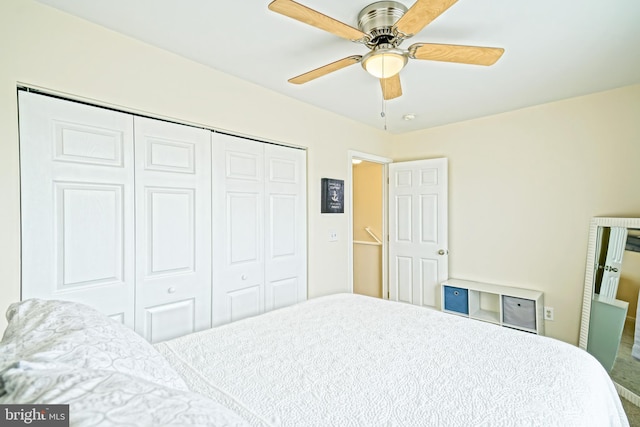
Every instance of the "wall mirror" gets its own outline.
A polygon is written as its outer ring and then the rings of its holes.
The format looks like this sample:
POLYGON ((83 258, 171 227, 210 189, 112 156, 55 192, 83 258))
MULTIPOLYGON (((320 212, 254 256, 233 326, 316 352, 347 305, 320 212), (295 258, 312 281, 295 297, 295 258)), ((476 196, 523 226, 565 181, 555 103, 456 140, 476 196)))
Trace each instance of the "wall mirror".
POLYGON ((612 378, 620 395, 640 407, 640 316, 638 312, 638 296, 640 292, 640 218, 602 218, 592 218, 590 226, 584 289, 582 317, 579 344, 580 348, 585 349, 600 361, 612 378))

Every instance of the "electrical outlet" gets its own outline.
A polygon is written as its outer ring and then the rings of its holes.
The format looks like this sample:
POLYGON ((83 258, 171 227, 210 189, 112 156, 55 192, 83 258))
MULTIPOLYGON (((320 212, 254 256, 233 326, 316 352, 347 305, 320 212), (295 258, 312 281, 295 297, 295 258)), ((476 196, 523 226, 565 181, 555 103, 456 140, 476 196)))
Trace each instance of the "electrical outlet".
POLYGON ((329 232, 329 240, 330 242, 337 241, 338 239, 338 235, 337 231, 331 230, 329 232))
POLYGON ((553 321, 554 319, 554 308, 545 306, 544 309, 544 319, 547 320, 553 321))

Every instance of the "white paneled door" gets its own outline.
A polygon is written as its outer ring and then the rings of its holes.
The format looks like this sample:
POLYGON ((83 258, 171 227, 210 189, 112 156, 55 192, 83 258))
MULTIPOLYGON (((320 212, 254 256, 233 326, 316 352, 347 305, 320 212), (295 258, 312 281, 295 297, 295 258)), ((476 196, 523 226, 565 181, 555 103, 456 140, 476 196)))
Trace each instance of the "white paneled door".
POLYGON ((20 118, 20 142, 22 202, 22 299, 34 297, 77 301, 91 305, 130 327, 134 326, 134 216, 133 119, 131 115, 25 92, 19 92, 20 118))
POLYGON ((128 326, 152 343, 158 342, 303 301, 307 298, 306 225, 306 151, 235 137, 200 128, 143 117, 29 92, 19 91, 22 222, 22 299, 33 298, 70 300, 90 305, 128 326))
POLYGON ((623 259, 624 255, 628 232, 626 227, 611 227, 602 282, 601 281, 600 295, 615 299, 617 296, 617 292, 620 279, 623 259))
POLYGON ((135 116, 134 124, 135 134, 136 241, 136 331, 152 343, 211 327, 211 151, 210 146, 211 132, 203 129, 135 116))
POLYGON ((303 150, 281 147, 223 134, 213 134, 213 260, 213 326, 220 325, 298 302, 306 299, 306 156, 303 150))
POLYGON ((447 158, 393 163, 389 164, 389 298, 395 300, 422 306, 439 307, 439 284, 448 278, 447 193, 447 158))
POLYGON ((268 144, 264 144, 265 168, 265 311, 276 309, 307 299, 306 226, 306 153, 302 150, 268 144))
POLYGON ((213 192, 214 196, 213 251, 214 265, 213 326, 223 324, 264 312, 264 144, 253 141, 222 134, 215 134, 213 138, 213 192))

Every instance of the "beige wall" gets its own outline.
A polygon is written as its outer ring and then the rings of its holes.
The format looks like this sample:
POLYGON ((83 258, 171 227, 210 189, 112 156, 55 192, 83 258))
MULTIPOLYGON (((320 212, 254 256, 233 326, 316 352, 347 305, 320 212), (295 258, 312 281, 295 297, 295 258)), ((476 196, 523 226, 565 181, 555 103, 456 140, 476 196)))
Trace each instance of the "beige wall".
POLYGON ((193 62, 134 40, 29 0, 3 0, 0 6, 0 48, 2 65, 0 71, 0 327, 4 326, 4 312, 8 304, 19 299, 20 268, 19 173, 16 85, 20 82, 124 108, 133 111, 199 124, 308 148, 309 273, 309 293, 311 297, 347 290, 347 215, 320 215, 320 177, 345 179, 348 171, 347 150, 351 149, 383 156, 389 155, 387 134, 229 76, 193 62), (339 242, 328 242, 328 229, 339 232, 339 242))
POLYGON ((629 302, 627 317, 636 318, 638 299, 638 294, 640 290, 640 252, 624 251, 623 261, 621 269, 621 274, 617 296, 617 299, 629 302))
POLYGON ((449 208, 450 276, 542 290, 545 294, 545 304, 555 308, 555 321, 546 322, 546 334, 576 344, 578 339, 589 221, 592 216, 640 216, 640 85, 633 86, 399 136, 395 137, 392 157, 397 160, 437 157, 449 157, 449 208))
MULTIPOLYGON (((362 163, 353 166, 352 180, 353 194, 353 237, 355 241, 376 242, 364 229, 369 226, 371 230, 381 240, 383 227, 383 164, 362 161, 362 163)), ((376 246, 354 243, 353 254, 353 283, 355 293, 377 297, 382 297, 382 245, 376 246)))
POLYGON ((373 238, 365 231, 365 227, 369 227, 379 239, 382 235, 382 225, 383 195, 382 190, 383 168, 382 164, 364 161, 357 165, 353 165, 353 173, 352 177, 353 183, 353 208, 354 214, 353 223, 354 239, 373 242, 373 238))
POLYGON ((382 274, 382 245, 367 245, 354 243, 353 254, 353 263, 354 267, 353 280, 353 292, 357 294, 370 296, 380 298, 382 297, 382 284, 381 280, 382 274))

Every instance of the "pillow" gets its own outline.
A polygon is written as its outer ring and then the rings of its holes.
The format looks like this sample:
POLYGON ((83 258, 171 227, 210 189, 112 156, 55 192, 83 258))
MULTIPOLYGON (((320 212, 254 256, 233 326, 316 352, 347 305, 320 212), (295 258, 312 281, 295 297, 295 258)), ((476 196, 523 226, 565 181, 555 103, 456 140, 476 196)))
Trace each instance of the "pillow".
POLYGON ((0 343, 0 372, 20 361, 62 364, 76 368, 85 368, 112 371, 136 376, 163 386, 184 390, 189 390, 182 379, 162 355, 140 336, 130 329, 90 307, 82 304, 66 301, 32 299, 12 304, 7 311, 8 326, 0 343))
POLYGON ((170 388, 119 372, 101 370, 75 369, 67 366, 48 363, 43 366, 27 362, 19 362, 5 371, 2 376, 7 393, 0 398, 0 403, 37 404, 69 404, 70 424, 74 426, 110 426, 114 425, 143 426, 193 425, 208 426, 245 426, 250 424, 233 411, 217 402, 195 393, 170 388))

